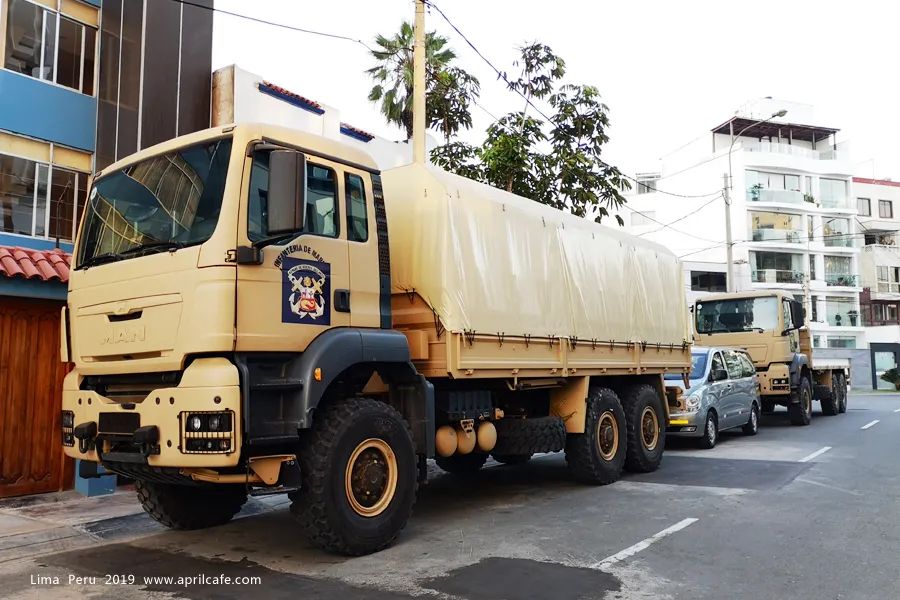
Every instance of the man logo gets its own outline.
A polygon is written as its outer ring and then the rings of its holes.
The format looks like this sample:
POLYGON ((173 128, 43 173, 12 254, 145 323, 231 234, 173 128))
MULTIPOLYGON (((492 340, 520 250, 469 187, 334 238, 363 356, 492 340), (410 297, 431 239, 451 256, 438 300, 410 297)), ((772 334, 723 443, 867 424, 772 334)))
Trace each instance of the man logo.
POLYGON ((109 344, 124 343, 144 341, 146 337, 145 327, 142 325, 116 324, 109 327, 104 334, 104 336, 101 340, 101 344, 109 344))

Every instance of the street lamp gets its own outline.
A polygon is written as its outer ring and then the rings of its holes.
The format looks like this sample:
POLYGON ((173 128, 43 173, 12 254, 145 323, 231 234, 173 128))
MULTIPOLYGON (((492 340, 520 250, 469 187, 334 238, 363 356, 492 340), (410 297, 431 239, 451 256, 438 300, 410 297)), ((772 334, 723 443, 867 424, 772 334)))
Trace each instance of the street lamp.
POLYGON ((735 141, 746 131, 751 128, 770 121, 771 119, 783 117, 787 114, 787 110, 782 109, 772 114, 770 117, 752 123, 741 130, 733 137, 728 150, 728 173, 724 176, 725 182, 723 193, 725 204, 726 249, 726 290, 729 292, 733 291, 733 246, 731 226, 730 208, 731 204, 730 192, 732 188, 732 162, 731 157, 735 141))

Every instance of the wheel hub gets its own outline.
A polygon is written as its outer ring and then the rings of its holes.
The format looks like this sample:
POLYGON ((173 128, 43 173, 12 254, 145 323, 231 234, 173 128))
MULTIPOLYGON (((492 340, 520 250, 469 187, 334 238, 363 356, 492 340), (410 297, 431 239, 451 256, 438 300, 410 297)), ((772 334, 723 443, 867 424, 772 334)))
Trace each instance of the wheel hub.
POLYGON ((603 459, 609 461, 615 456, 618 450, 619 437, 618 430, 618 424, 616 419, 612 412, 607 411, 600 415, 598 422, 597 441, 600 454, 603 459))
POLYGON ((360 443, 355 449, 348 460, 345 475, 345 494, 352 509, 361 516, 373 517, 383 512, 391 502, 396 491, 398 468, 395 454, 385 440, 370 438, 360 443))
POLYGON ((642 442, 645 448, 651 451, 655 449, 659 439, 659 423, 655 411, 649 406, 644 408, 641 415, 641 430, 642 442))

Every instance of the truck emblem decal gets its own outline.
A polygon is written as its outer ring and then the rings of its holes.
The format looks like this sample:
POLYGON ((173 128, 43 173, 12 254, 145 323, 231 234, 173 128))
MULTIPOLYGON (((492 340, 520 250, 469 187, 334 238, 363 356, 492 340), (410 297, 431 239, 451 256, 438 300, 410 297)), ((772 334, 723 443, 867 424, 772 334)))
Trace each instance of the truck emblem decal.
POLYGON ((323 262, 283 257, 281 261, 282 273, 282 323, 302 323, 330 326, 330 309, 328 302, 330 295, 330 264, 323 262))

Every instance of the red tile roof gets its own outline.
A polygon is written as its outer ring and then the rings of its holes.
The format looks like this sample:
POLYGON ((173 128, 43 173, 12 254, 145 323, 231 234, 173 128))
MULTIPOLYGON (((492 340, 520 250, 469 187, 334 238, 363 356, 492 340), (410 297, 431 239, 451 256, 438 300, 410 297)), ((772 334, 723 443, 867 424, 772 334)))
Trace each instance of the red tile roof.
POLYGON ((882 179, 878 179, 859 177, 853 177, 853 182, 858 183, 887 186, 900 187, 900 182, 890 180, 882 179))
POLYGON ((18 277, 33 280, 68 282, 71 259, 71 255, 59 249, 43 251, 20 247, 0 246, 0 274, 11 278, 18 277))

